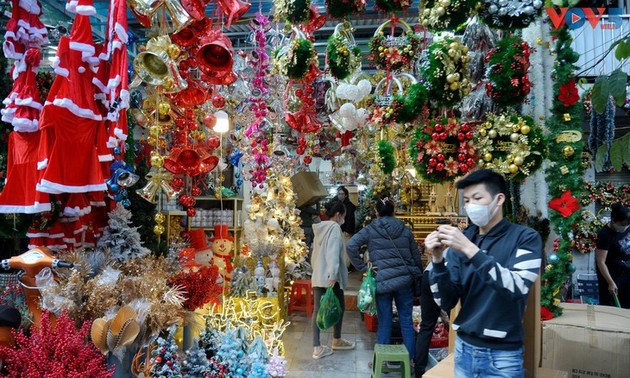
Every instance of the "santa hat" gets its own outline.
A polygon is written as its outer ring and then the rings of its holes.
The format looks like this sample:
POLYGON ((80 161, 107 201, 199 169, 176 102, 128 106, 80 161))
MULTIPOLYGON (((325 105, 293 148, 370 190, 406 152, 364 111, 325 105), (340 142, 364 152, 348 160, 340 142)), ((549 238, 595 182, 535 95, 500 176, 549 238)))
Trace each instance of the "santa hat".
POLYGON ((39 114, 42 108, 40 101, 36 83, 36 74, 41 61, 41 54, 38 48, 30 48, 23 57, 20 64, 25 67, 23 71, 19 73, 17 78, 14 82, 12 91, 9 95, 3 102, 6 106, 1 110, 2 114, 2 120, 13 125, 15 131, 26 132, 34 132, 38 130, 38 124, 39 114))
POLYGON ((66 4, 66 10, 72 13, 76 13, 78 15, 90 16, 96 14, 96 11, 92 0, 69 0, 66 4))
POLYGON ((70 42, 69 47, 71 50, 80 51, 84 62, 90 62, 93 66, 94 64, 95 47, 92 34, 92 29, 89 17, 81 14, 77 14, 74 20, 70 37, 70 42))
POLYGON ((225 240, 234 241, 233 237, 229 235, 228 230, 228 225, 215 225, 214 228, 214 234, 212 238, 210 238, 210 241, 213 242, 216 240, 225 239, 225 240))

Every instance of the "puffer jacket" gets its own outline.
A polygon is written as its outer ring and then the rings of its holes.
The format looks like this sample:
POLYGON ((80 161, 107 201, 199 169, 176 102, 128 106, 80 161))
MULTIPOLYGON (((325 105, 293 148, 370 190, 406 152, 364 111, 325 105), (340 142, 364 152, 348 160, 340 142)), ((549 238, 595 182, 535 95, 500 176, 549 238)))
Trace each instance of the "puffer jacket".
POLYGON ((391 216, 379 217, 352 237, 348 242, 347 251, 354 266, 363 273, 367 270, 367 265, 359 255, 359 249, 363 246, 367 245, 371 264, 376 268, 376 293, 389 293, 412 284, 414 278, 420 279, 422 272, 421 254, 411 231, 401 220, 391 216), (403 264, 400 255, 404 259, 407 265, 403 264))

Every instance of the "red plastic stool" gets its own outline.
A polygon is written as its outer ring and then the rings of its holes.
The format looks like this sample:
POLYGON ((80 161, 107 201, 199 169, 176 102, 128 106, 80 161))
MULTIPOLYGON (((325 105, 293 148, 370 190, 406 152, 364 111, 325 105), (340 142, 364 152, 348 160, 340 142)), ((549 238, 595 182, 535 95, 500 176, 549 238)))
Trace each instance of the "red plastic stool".
POLYGON ((290 316, 293 310, 304 311, 306 312, 307 317, 311 317, 313 313, 313 297, 311 284, 311 280, 295 280, 292 285, 288 309, 288 313, 290 316))

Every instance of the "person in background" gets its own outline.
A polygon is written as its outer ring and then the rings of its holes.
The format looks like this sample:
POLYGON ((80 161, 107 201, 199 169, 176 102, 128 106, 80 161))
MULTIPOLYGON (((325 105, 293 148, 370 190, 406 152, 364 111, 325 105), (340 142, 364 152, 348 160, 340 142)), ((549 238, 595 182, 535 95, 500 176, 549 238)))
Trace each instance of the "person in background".
POLYGON ((630 308, 630 208, 626 207, 619 203, 615 203, 611 205, 611 221, 601 229, 598 233, 596 241, 596 269, 598 281, 599 293, 599 303, 603 305, 616 306, 615 299, 617 295, 622 308, 630 308))
POLYGON ((415 370, 415 377, 420 378, 425 372, 428 362, 429 349, 436 325, 441 312, 440 308, 435 301, 430 288, 429 275, 432 268, 432 263, 429 263, 422 277, 420 303, 421 314, 420 329, 416 337, 414 364, 415 370))
POLYGON ((394 217, 394 203, 388 198, 377 199, 376 206, 377 218, 351 238, 347 247, 347 251, 353 265, 361 272, 366 272, 368 266, 360 256, 359 251, 362 246, 367 246, 371 264, 376 273, 377 337, 377 344, 390 344, 393 314, 392 301, 396 304, 404 344, 412 360, 415 353, 415 334, 412 317, 413 301, 413 279, 420 279, 422 272, 421 255, 418 246, 410 229, 400 220, 394 217))
POLYGON ((455 378, 466 378, 479 376, 523 378, 523 318, 528 295, 540 272, 542 245, 541 237, 536 231, 526 226, 511 224, 503 215, 502 206, 506 200, 507 184, 503 176, 491 170, 481 169, 469 174, 456 183, 457 188, 462 190, 466 212, 472 223, 464 232, 451 225, 441 225, 425 238, 425 245, 432 257, 433 269, 430 275, 431 288, 436 302, 442 309, 449 311, 461 300, 461 308, 451 327, 457 331, 455 346, 455 378), (447 247, 449 252, 444 259, 444 251, 447 247))
MULTIPOLYGON (((344 246, 347 245, 348 240, 353 236, 355 232, 356 222, 355 217, 356 205, 351 202, 349 198, 349 191, 343 186, 339 186, 337 190, 337 197, 331 202, 339 201, 345 205, 346 211, 344 222, 342 226, 342 230, 344 238, 344 246)), ((345 263, 347 267, 350 267, 350 260, 348 256, 345 256, 345 263)))
POLYGON ((310 261, 313 240, 314 238, 313 229, 312 227, 314 223, 319 223, 320 217, 319 205, 307 205, 299 208, 300 212, 301 223, 301 227, 304 233, 305 237, 304 241, 309 250, 309 254, 308 259, 310 261))
POLYGON ((343 318, 343 311, 345 311, 344 292, 348 279, 348 272, 344 262, 345 254, 341 226, 344 222, 345 208, 341 202, 337 201, 328 208, 326 213, 328 220, 313 224, 314 238, 311 262, 313 270, 311 280, 314 296, 314 315, 318 310, 321 299, 328 287, 333 287, 334 292, 340 303, 342 310, 341 318, 334 328, 332 347, 322 346, 320 340, 320 331, 317 324, 315 315, 312 320, 313 336, 313 359, 320 359, 332 354, 334 350, 347 350, 354 349, 356 343, 341 338, 341 333, 343 318))

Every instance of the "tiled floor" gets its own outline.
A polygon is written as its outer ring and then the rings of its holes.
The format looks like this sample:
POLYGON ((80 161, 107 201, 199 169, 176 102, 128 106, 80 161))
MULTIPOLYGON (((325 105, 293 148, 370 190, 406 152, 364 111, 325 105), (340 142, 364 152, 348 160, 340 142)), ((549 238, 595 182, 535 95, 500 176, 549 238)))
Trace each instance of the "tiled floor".
MULTIPOLYGON (((287 318, 292 323, 285 332, 283 337, 286 353, 288 373, 288 378, 363 378, 370 377, 370 370, 368 363, 372 360, 374 345, 376 341, 376 333, 368 331, 362 320, 360 311, 345 311, 342 330, 342 337, 356 343, 356 349, 348 351, 336 351, 330 356, 317 360, 312 359, 312 318, 307 318, 303 312, 297 312, 287 318)), ((349 284, 345 291, 346 298, 356 297, 356 293, 360 284, 361 277, 360 273, 350 272, 349 284)), ((332 341, 332 329, 321 333, 320 340, 322 344, 330 346, 332 341)), ((352 307, 350 299, 345 301, 352 307)), ((389 378, 397 375, 388 375, 389 378)))

